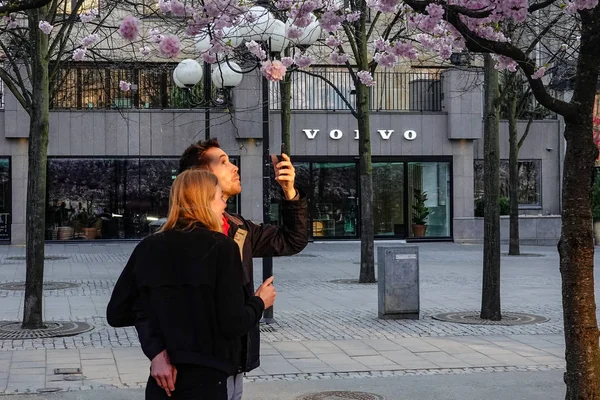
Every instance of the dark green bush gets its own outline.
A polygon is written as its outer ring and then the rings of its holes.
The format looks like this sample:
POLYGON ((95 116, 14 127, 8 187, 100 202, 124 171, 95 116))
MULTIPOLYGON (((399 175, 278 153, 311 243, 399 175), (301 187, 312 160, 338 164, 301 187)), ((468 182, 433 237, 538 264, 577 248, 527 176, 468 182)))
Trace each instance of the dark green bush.
MULTIPOLYGON (((510 200, 506 197, 500 197, 499 200, 500 215, 510 215, 510 200)), ((475 200, 475 204, 474 211, 475 217, 484 217, 484 204, 483 197, 482 197, 475 200)))

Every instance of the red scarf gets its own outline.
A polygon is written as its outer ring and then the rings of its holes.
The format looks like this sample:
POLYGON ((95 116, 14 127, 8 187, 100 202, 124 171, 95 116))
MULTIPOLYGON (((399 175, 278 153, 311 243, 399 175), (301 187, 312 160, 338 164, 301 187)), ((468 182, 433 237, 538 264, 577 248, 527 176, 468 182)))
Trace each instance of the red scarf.
POLYGON ((223 224, 222 225, 223 233, 228 236, 228 232, 230 227, 230 225, 227 218, 224 216, 223 215, 222 220, 223 224))

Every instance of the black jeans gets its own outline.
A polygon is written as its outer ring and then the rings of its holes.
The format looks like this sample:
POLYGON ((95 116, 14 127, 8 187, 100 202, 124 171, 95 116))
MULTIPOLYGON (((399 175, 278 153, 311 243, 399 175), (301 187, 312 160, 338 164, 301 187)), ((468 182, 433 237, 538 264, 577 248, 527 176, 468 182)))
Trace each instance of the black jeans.
POLYGON ((158 386, 157 381, 152 377, 149 378, 146 388, 145 400, 227 400, 227 374, 213 369, 187 364, 180 364, 175 367, 177 367, 177 376, 175 384, 175 391, 172 392, 172 396, 168 397, 164 389, 158 386))

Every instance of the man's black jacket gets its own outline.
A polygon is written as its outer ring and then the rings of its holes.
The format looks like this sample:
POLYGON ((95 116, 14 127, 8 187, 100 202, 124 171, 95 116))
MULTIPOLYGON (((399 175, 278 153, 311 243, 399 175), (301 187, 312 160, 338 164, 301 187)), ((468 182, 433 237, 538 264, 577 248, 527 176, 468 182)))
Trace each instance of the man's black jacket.
MULTIPOLYGON (((282 227, 266 224, 258 225, 238 215, 228 215, 230 226, 228 236, 236 241, 241 249, 245 288, 248 296, 252 296, 254 292, 253 271, 253 257, 285 256, 296 254, 305 248, 308 242, 308 205, 306 197, 303 193, 299 193, 299 199, 292 201, 282 200, 282 211, 283 223, 282 227)), ((144 314, 143 309, 137 305, 135 312, 135 324, 144 354, 151 360, 159 353, 166 348, 162 334, 144 314)), ((248 372, 260 366, 260 345, 259 328, 257 324, 253 329, 251 329, 243 340, 243 351, 246 356, 242 361, 237 372, 248 372)))
POLYGON ((114 326, 129 325, 134 317, 131 311, 136 302, 149 323, 159 332, 172 364, 194 364, 219 370, 229 375, 236 373, 242 360, 243 348, 241 338, 258 325, 264 308, 264 302, 257 296, 248 296, 243 280, 243 272, 237 244, 223 234, 199 226, 188 232, 173 230, 150 236, 139 243, 132 254, 113 291, 107 310, 108 323, 114 326))

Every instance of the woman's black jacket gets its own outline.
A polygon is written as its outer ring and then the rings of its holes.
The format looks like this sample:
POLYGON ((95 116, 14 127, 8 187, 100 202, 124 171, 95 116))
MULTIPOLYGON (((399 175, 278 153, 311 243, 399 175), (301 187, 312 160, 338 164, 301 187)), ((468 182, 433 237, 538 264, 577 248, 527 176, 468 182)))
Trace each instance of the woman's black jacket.
POLYGON ((189 363, 218 369, 230 375, 234 375, 243 358, 242 336, 257 326, 264 310, 264 303, 258 296, 249 297, 243 285, 243 272, 238 245, 233 240, 222 234, 199 227, 187 232, 172 230, 150 236, 141 241, 135 249, 115 286, 107 310, 108 323, 112 326, 125 326, 134 324, 131 317, 133 310, 141 305, 149 323, 155 326, 155 332, 160 332, 172 364, 189 363), (136 304, 138 297, 142 301, 136 304))

